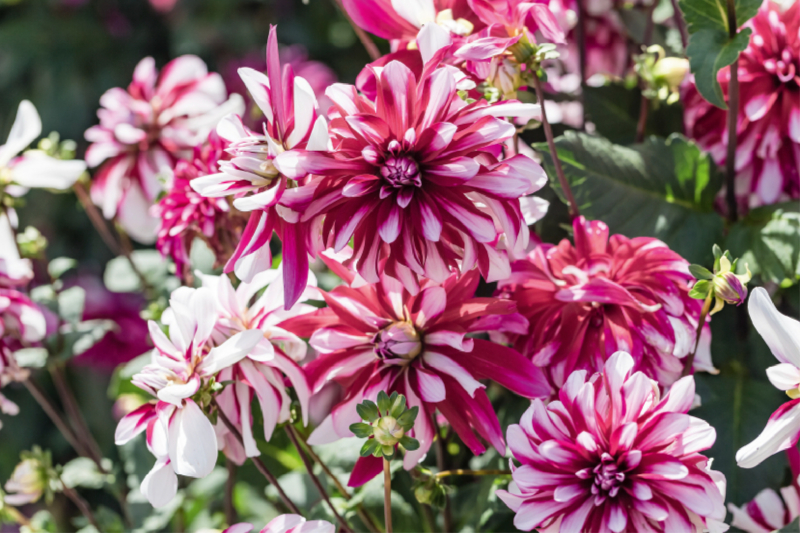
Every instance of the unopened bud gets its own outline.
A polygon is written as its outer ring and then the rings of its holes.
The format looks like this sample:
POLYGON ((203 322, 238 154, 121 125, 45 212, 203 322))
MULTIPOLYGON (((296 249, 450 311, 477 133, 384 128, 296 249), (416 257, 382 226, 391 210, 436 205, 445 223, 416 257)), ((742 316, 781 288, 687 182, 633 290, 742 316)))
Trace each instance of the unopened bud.
POLYGON ((727 303, 732 304, 739 305, 745 301, 748 292, 747 288, 740 278, 731 271, 723 273, 717 274, 713 280, 715 295, 723 300, 727 303))
POLYGON ((28 458, 20 462, 15 468, 11 477, 5 485, 5 489, 8 493, 3 500, 10 505, 18 506, 35 502, 40 499, 47 485, 47 478, 40 462, 33 458, 28 458))
POLYGON ((399 424, 395 418, 390 416, 386 416, 379 419, 374 429, 374 436, 377 442, 383 446, 394 446, 399 443, 402 438, 405 434, 405 430, 399 424))
POLYGON ((670 90, 675 90, 679 88, 689 70, 689 62, 686 58, 670 57, 664 57, 656 62, 653 68, 653 75, 656 80, 665 83, 670 90))

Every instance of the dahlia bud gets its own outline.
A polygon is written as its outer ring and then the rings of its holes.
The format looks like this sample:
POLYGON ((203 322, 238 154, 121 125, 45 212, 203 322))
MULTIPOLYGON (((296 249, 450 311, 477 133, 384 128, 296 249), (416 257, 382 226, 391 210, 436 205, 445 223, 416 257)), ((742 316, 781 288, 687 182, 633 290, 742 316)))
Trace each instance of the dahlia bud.
POLYGON ((405 432, 403 427, 399 425, 396 419, 390 416, 380 418, 374 428, 373 432, 374 436, 378 443, 384 446, 393 446, 399 443, 405 432))
POLYGON ((689 62, 686 58, 670 57, 664 57, 656 62, 653 68, 653 74, 656 80, 660 80, 672 91, 677 90, 680 86, 689 70, 689 62))
POLYGON ((635 57, 635 70, 644 83, 644 95, 648 98, 658 100, 664 100, 670 105, 679 99, 679 88, 689 69, 689 61, 683 58, 665 57, 665 50, 660 45, 654 45, 647 48, 645 52, 635 57))
POLYGON ((52 496, 50 488, 50 482, 52 467, 50 454, 36 447, 30 452, 23 452, 21 461, 15 468, 10 478, 6 483, 4 487, 8 494, 4 495, 3 502, 13 506, 18 506, 36 502, 46 493, 48 501, 52 496))
POLYGON ((398 444, 407 450, 415 450, 419 448, 419 442, 406 434, 412 429, 419 410, 417 406, 410 409, 406 409, 406 398, 394 391, 390 397, 382 390, 378 395, 378 405, 367 399, 356 407, 358 414, 365 422, 351 424, 350 429, 356 437, 368 439, 360 451, 362 457, 370 456, 391 458, 395 449, 398 444))
POLYGON ((725 303, 741 305, 746 298, 748 291, 746 285, 752 277, 749 267, 745 265, 746 274, 735 274, 738 259, 731 261, 731 256, 728 251, 722 252, 718 246, 714 245, 715 264, 713 272, 699 265, 690 265, 690 273, 698 280, 690 291, 690 296, 697 299, 708 299, 715 298, 715 305, 711 313, 712 315, 722 309, 725 303))
POLYGON ((516 92, 523 84, 520 66, 507 59, 497 58, 491 62, 489 77, 487 79, 488 84, 500 91, 503 99, 511 99, 516 98, 516 92))

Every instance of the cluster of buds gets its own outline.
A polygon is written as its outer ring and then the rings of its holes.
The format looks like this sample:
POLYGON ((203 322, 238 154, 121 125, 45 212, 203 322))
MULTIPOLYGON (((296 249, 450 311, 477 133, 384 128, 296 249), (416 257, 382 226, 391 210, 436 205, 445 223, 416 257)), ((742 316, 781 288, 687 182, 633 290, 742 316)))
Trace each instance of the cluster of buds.
POLYGON ((644 53, 634 57, 635 63, 635 71, 643 82, 643 93, 649 100, 664 101, 668 104, 673 104, 680 99, 679 89, 689 69, 689 62, 686 58, 666 57, 664 49, 658 45, 653 45, 645 49, 644 53))
POLYGON ((406 396, 393 392, 390 397, 382 390, 377 397, 377 404, 370 400, 364 400, 356 409, 363 422, 352 424, 349 429, 353 432, 356 437, 368 439, 360 451, 361 456, 366 457, 371 455, 388 459, 392 457, 398 444, 408 451, 412 451, 418 449, 420 445, 418 441, 406 434, 412 429, 419 411, 418 407, 406 408, 406 396))
POLYGON ((736 274, 738 259, 732 259, 731 254, 727 250, 723 253, 719 245, 714 245, 713 252, 715 258, 713 272, 699 265, 694 264, 689 267, 690 272, 697 280, 689 294, 692 298, 707 300, 715 299, 715 305, 711 311, 712 315, 721 310, 725 303, 736 305, 740 305, 745 301, 748 291, 746 285, 750 280, 752 276, 747 264, 745 264, 745 274, 736 274))

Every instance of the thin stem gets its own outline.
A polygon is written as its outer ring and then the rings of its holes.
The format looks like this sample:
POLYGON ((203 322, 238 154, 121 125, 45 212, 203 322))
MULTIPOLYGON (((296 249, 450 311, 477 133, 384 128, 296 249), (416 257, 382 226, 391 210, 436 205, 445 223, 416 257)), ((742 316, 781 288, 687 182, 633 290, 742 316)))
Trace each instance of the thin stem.
POLYGON ((3 511, 13 520, 17 523, 32 529, 32 526, 28 518, 18 510, 18 509, 7 504, 4 504, 3 511))
MULTIPOLYGON (((730 67, 730 78, 728 90, 727 137, 726 172, 726 200, 729 218, 734 223, 738 218, 738 208, 735 190, 735 180, 736 174, 735 161, 737 142, 737 129, 739 102, 739 92, 738 69, 739 62, 737 58, 730 67)), ((730 39, 736 38, 737 26, 734 0, 727 0, 727 9, 730 39)))
POLYGON ((433 476, 438 479, 449 476, 458 475, 481 476, 488 476, 511 475, 512 471, 504 469, 486 469, 480 470, 458 469, 451 469, 453 470, 440 471, 433 476))
POLYGON ((67 382, 62 369, 60 366, 51 366, 50 371, 56 390, 65 409, 66 413, 74 428, 76 438, 81 441, 89 452, 92 459, 102 473, 108 473, 101 463, 102 459, 102 454, 96 441, 93 437, 81 412, 76 399, 67 382))
POLYGON ((691 373, 695 357, 699 344, 702 333, 710 308, 713 298, 713 291, 711 291, 704 302, 698 322, 695 341, 693 350, 687 358, 682 372, 681 377, 687 376, 691 373))
POLYGON ((540 79, 534 74, 533 79, 534 87, 538 101, 541 107, 542 122, 549 149, 560 185, 568 201, 570 213, 573 218, 580 216, 580 212, 568 182, 566 178, 558 156, 551 127, 547 119, 546 115, 544 98, 540 79))
POLYGON ((41 389, 30 379, 27 379, 22 382, 37 402, 42 408, 67 441, 78 454, 82 456, 91 458, 91 456, 81 442, 77 439, 72 430, 41 389))
POLYGON ((679 30, 684 51, 687 47, 689 38, 685 20, 681 11, 678 4, 678 0, 671 0, 673 8, 674 13, 674 17, 675 23, 679 30))
MULTIPOLYGON (((259 457, 250 457, 251 460, 259 471, 276 489, 280 498, 286 507, 294 514, 302 514, 298 507, 288 497, 273 474, 269 471, 259 457)), ((213 398, 211 404, 215 407, 219 417, 227 428, 236 438, 244 447, 242 435, 236 427, 231 422, 213 398)))
MULTIPOLYGON (((349 492, 320 457, 316 453, 308 443, 305 435, 300 431, 295 430, 305 449, 311 457, 322 469, 345 499, 349 501, 352 497, 349 492)), ((364 508, 362 504, 359 504, 356 509, 358 515, 367 527, 373 533, 379 533, 380 529, 371 514, 364 508)))
POLYGON ((121 255, 122 251, 119 245, 109 229, 105 220, 95 205, 91 200, 90 196, 81 182, 77 181, 73 186, 74 191, 90 220, 106 245, 115 255, 121 255))
MULTIPOLYGON (((638 120, 635 142, 636 144, 641 143, 644 139, 646 129, 646 125, 650 106, 650 101, 645 94, 645 82, 640 79, 640 87, 642 91, 640 105, 639 122, 638 120)), ((654 1, 652 5, 646 8, 646 17, 647 17, 645 29, 643 35, 643 46, 646 47, 651 44, 654 25, 653 15, 657 2, 654 1)))
MULTIPOLYGON (((445 471, 445 448, 442 440, 440 427, 439 427, 434 411, 431 415, 433 425, 436 437, 436 451, 437 469, 440 471, 445 471)), ((452 529, 452 517, 450 500, 449 495, 445 492, 445 505, 443 511, 443 517, 444 531, 449 533, 452 529)))
POLYGON ((90 524, 99 532, 103 531, 96 519, 91 509, 86 501, 73 489, 69 487, 61 481, 63 492, 78 508, 82 514, 86 517, 90 524))
POLYGON ((332 503, 325 489, 313 470, 313 465, 304 451, 299 442, 294 428, 290 425, 286 425, 284 429, 289 438, 296 449, 312 481, 323 498, 331 510, 334 516, 341 526, 341 529, 347 532, 352 531, 349 525, 338 512, 332 503))
POLYGON ((236 480, 236 464, 230 459, 226 458, 227 477, 225 487, 225 493, 223 503, 226 523, 230 526, 238 522, 238 519, 233 500, 234 491, 236 480))
POLYGON ((383 461, 384 483, 384 514, 386 533, 393 533, 391 507, 391 479, 390 462, 384 456, 383 461))
POLYGON ((342 0, 335 0, 335 2, 345 17, 348 21, 365 48, 372 61, 379 59, 382 55, 374 42, 366 33, 364 30, 357 26, 344 7, 342 0))

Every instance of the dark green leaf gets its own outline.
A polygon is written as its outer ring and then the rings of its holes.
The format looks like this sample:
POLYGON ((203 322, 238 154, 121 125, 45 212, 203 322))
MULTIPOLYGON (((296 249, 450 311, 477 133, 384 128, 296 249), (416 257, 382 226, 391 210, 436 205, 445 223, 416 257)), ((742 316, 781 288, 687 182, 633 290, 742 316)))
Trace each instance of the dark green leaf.
MULTIPOLYGON (((765 210, 751 212, 748 217, 733 226, 726 242, 735 257, 739 257, 738 266, 743 271, 745 263, 754 275, 760 276, 763 281, 777 283, 789 286, 797 282, 800 277, 800 213, 783 211, 779 209, 773 211, 770 217, 764 220, 765 210)), ((795 204, 794 209, 799 208, 795 204)))
MULTIPOLYGON (((692 263, 709 263, 711 246, 722 238, 722 220, 714 211, 713 202, 722 182, 721 176, 707 154, 703 153, 695 144, 676 134, 667 139, 649 138, 645 143, 629 147, 614 145, 605 139, 569 131, 555 141, 566 176, 584 216, 606 222, 612 233, 619 233, 629 237, 646 236, 659 238, 692 263)), ((563 199, 548 151, 541 145, 534 145, 541 155, 552 186, 563 199)))
POLYGON ((687 55, 689 56, 691 72, 695 75, 695 83, 698 90, 705 99, 714 105, 723 109, 728 109, 718 80, 717 75, 720 69, 732 64, 738 56, 748 45, 751 30, 747 27, 730 40, 728 33, 705 29, 691 35, 687 49, 687 55))
POLYGON ((365 400, 356 406, 357 413, 358 413, 362 420, 365 420, 369 422, 374 422, 378 419, 380 415, 376 404, 370 400, 365 400))
POLYGON ((350 431, 352 431, 355 436, 359 438, 367 438, 373 435, 373 429, 371 425, 361 422, 359 423, 355 423, 349 426, 350 431))
POLYGON ((377 448, 381 448, 380 447, 375 439, 370 439, 365 442, 361 448, 360 453, 361 457, 366 457, 370 455, 373 455, 377 448))
POLYGON ((390 416, 396 418, 400 416, 405 410, 406 406, 406 399, 404 395, 400 395, 394 399, 389 411, 390 416))
POLYGON ((386 415, 389 411, 392 403, 389 397, 385 391, 379 391, 377 398, 377 404, 381 415, 386 415))
POLYGON ((713 273, 709 270, 701 265, 692 264, 688 267, 690 272, 695 279, 702 280, 707 280, 713 278, 713 273))
MULTIPOLYGON (((713 30, 728 33, 727 0, 680 0, 679 5, 683 13, 690 33, 694 33, 704 30, 713 30)), ((762 4, 762 0, 735 0, 736 21, 737 27, 741 26, 756 14, 762 4)))

